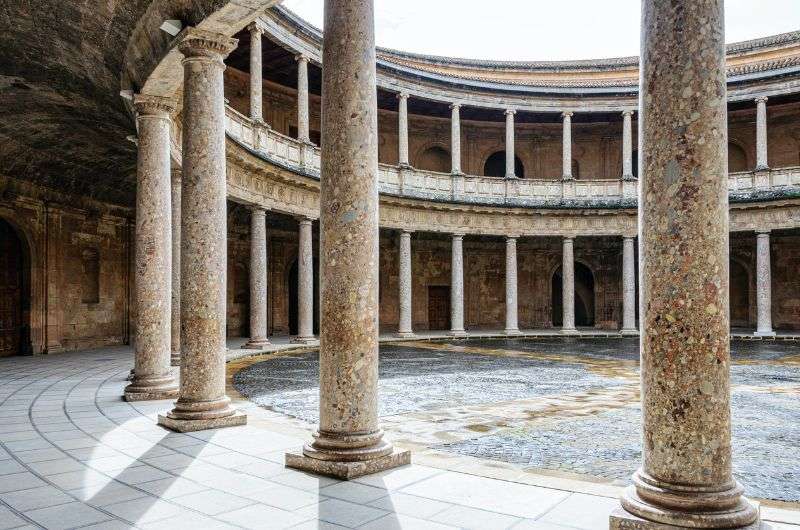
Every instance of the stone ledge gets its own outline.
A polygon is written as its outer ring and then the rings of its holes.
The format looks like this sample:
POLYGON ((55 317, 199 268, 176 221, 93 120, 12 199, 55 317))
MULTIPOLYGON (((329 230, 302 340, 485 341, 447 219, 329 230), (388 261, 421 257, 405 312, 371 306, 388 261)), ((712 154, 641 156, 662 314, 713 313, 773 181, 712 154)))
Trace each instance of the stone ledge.
POLYGON ((338 462, 321 460, 308 457, 300 453, 287 453, 285 459, 286 467, 321 475, 329 476, 344 480, 349 480, 402 466, 409 465, 411 461, 410 451, 401 451, 395 450, 392 454, 372 460, 360 462, 338 462))

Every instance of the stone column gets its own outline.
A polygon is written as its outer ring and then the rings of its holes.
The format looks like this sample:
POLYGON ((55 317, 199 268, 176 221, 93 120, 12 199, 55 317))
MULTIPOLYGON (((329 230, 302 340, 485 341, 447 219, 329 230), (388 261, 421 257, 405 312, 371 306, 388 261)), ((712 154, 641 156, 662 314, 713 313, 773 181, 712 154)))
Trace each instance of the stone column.
POLYGON ((634 244, 635 244, 635 237, 629 236, 623 236, 623 243, 622 289, 623 295, 623 320, 621 333, 633 335, 638 334, 636 327, 636 312, 635 308, 636 300, 636 274, 634 244))
POLYGON ((451 335, 458 336, 466 336, 464 325, 464 289, 463 266, 463 234, 453 234, 452 239, 451 276, 451 335))
POLYGON ((512 109, 508 109, 505 111, 506 119, 506 137, 505 141, 506 165, 506 169, 505 178, 516 178, 515 171, 515 131, 514 116, 517 112, 512 109))
POLYGON ((623 147, 623 180, 632 180, 634 177, 632 163, 632 120, 633 110, 627 110, 622 112, 623 120, 623 139, 622 143, 623 147))
POLYGON ((250 339, 242 348, 249 349, 263 349, 270 344, 267 329, 267 245, 265 215, 265 209, 256 207, 251 210, 251 225, 250 242, 251 246, 250 265, 250 339))
POLYGON ((408 231, 401 231, 399 239, 399 303, 400 311, 398 336, 405 338, 414 337, 412 326, 412 276, 411 253, 411 233, 408 231))
POLYGON ((772 326, 771 309, 771 262, 770 235, 769 231, 757 232, 757 276, 756 280, 757 294, 757 327, 756 336, 772 337, 776 336, 772 326))
POLYGON ((755 99, 757 105, 756 136, 757 145, 756 150, 757 156, 756 171, 769 169, 768 158, 767 118, 767 110, 766 103, 768 98, 764 96, 755 99))
POLYGON ((323 49, 323 134, 320 201, 321 342, 320 347, 320 425, 313 442, 304 446, 303 455, 287 455, 286 465, 343 478, 351 478, 410 463, 409 452, 395 453, 391 444, 384 440, 378 417, 378 331, 379 245, 377 176, 378 162, 377 107, 373 0, 326 0, 323 49))
POLYGON ((301 343, 309 343, 315 340, 313 329, 314 295, 313 264, 312 219, 302 217, 299 221, 298 271, 298 334, 294 341, 301 343))
POLYGON ((182 175, 182 169, 172 168, 172 195, 171 199, 172 209, 172 273, 171 296, 171 366, 180 367, 180 284, 181 226, 181 197, 182 175))
POLYGON ((124 390, 125 401, 157 400, 176 397, 178 387, 171 370, 171 268, 172 264, 171 225, 170 114, 175 111, 174 103, 168 99, 153 96, 137 95, 134 100, 138 129, 135 250, 135 295, 137 311, 134 346, 134 375, 131 383, 124 390))
POLYGON ((460 113, 461 103, 454 103, 450 105, 451 111, 451 172, 455 175, 462 175, 463 173, 461 169, 461 138, 460 113))
POLYGON ((251 39, 250 46, 250 113, 251 119, 257 122, 263 122, 263 98, 262 94, 263 90, 262 36, 264 29, 258 22, 254 22, 248 27, 251 39))
POLYGON ((731 470, 731 439, 729 321, 729 250, 726 87, 723 0, 707 0, 675 3, 658 0, 642 0, 642 60, 640 82, 641 187, 639 213, 639 233, 642 304, 641 375, 643 426, 643 466, 633 475, 633 484, 622 496, 622 507, 611 515, 611 529, 720 528, 760 528, 758 509, 745 500, 731 470))
POLYGON ((505 333, 508 335, 516 335, 520 333, 518 325, 518 307, 517 284, 517 236, 510 236, 506 238, 506 318, 505 333))
POLYGON ((562 328, 561 332, 565 334, 573 334, 577 333, 575 325, 574 312, 574 238, 570 237, 563 237, 562 267, 562 328))
POLYGON ((409 93, 402 92, 397 95, 398 99, 398 138, 399 166, 404 167, 409 167, 409 145, 408 140, 408 105, 409 93))
POLYGON ((563 112, 562 117, 563 121, 562 130, 563 137, 562 142, 562 176, 563 180, 573 180, 574 178, 572 171, 572 148, 571 125, 571 119, 573 115, 573 112, 563 112))
POLYGON ((306 144, 310 144, 309 107, 308 70, 308 57, 301 55, 296 56, 298 69, 297 92, 297 104, 298 114, 297 118, 298 136, 299 141, 306 144))
POLYGON ((223 73, 225 66, 222 59, 238 44, 236 40, 216 33, 189 27, 178 47, 183 56, 184 78, 182 151, 183 155, 181 253, 181 372, 179 397, 173 410, 159 417, 159 424, 176 431, 184 432, 246 424, 246 416, 234 408, 225 394, 227 237, 225 121, 223 73))

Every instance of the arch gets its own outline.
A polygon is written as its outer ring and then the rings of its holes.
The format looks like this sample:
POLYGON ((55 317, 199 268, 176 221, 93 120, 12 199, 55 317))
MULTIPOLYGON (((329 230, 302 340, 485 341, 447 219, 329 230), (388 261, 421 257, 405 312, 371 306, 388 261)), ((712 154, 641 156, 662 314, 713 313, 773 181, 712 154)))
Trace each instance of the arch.
MULTIPOLYGON (((591 327, 595 325, 595 284, 594 275, 588 265, 578 261, 574 262, 574 281, 575 321, 576 327, 591 327)), ((552 323, 555 328, 563 325, 563 303, 562 290, 563 284, 562 267, 560 264, 553 272, 551 276, 552 323)))
POLYGON ((749 168, 746 152, 743 147, 732 141, 728 141, 728 169, 730 173, 749 171, 749 168))
POLYGON ((731 259, 729 271, 730 281, 730 323, 731 327, 750 327, 751 323, 750 316, 750 273, 747 267, 742 263, 735 259, 731 259))
POLYGON ((450 152, 441 146, 436 145, 426 148, 420 155, 417 164, 418 168, 423 170, 444 173, 449 173, 451 170, 451 165, 452 161, 450 152))
POLYGON ((31 308, 32 304, 31 287, 31 257, 27 238, 14 225, 0 217, 0 357, 32 353, 31 338, 31 308))
MULTIPOLYGON (((297 335, 299 327, 299 290, 298 282, 299 278, 298 261, 298 257, 294 258, 290 266, 286 275, 288 298, 288 319, 289 335, 297 335)), ((313 264, 313 293, 314 305, 312 313, 313 315, 313 332, 316 336, 319 332, 319 271, 317 258, 314 255, 313 264)))
MULTIPOLYGON (((484 176, 498 177, 503 178, 506 174, 506 154, 505 150, 500 150, 494 152, 488 156, 484 164, 484 176)), ((515 155, 515 175, 520 178, 524 178, 525 174, 524 165, 519 157, 515 155)))

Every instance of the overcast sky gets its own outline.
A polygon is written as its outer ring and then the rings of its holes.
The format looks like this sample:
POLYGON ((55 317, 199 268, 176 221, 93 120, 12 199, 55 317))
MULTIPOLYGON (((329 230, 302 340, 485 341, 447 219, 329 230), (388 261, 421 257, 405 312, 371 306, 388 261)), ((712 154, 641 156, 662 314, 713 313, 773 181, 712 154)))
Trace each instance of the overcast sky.
MULTIPOLYGON (((377 45, 407 51, 455 57, 519 60, 553 60, 612 57, 639 55, 640 0, 467 0, 375 0, 377 45)), ((726 0, 726 41, 733 42, 800 29, 800 0, 726 0)), ((322 27, 323 0, 285 0, 284 5, 316 26, 322 27)))

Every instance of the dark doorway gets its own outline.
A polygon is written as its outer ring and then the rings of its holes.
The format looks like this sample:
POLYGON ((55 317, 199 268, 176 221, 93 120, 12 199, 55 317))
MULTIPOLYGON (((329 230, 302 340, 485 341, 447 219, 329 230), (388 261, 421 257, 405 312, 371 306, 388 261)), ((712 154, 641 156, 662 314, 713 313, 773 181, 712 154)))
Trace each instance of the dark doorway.
POLYGON ((447 173, 451 172, 451 157, 450 152, 439 146, 434 146, 425 150, 421 155, 417 166, 419 169, 436 172, 447 173))
MULTIPOLYGON (((575 273, 574 289, 575 293, 575 327, 591 327, 595 325, 594 279, 591 270, 585 265, 576 261, 574 265, 575 273)), ((562 268, 560 265, 552 276, 552 321, 555 328, 563 325, 563 302, 562 289, 563 285, 562 268)))
POLYGON ((28 262, 26 248, 11 225, 0 218, 0 357, 29 353, 28 349, 29 341, 26 313, 29 306, 29 296, 25 287, 25 269, 28 262))
MULTIPOLYGON (((506 154, 504 150, 502 151, 498 151, 489 156, 486 161, 484 167, 484 176, 498 177, 502 178, 506 176, 506 154)), ((519 157, 515 156, 515 175, 520 178, 525 178, 523 162, 519 158, 519 157)))
MULTIPOLYGON (((289 269, 288 280, 288 294, 289 292, 288 306, 289 316, 288 314, 289 332, 290 335, 297 335, 299 327, 298 320, 299 301, 298 282, 298 261, 296 258, 289 269)), ((313 323, 313 332, 316 336, 319 332, 319 275, 318 262, 316 258, 313 261, 313 288, 314 292, 313 323)))
POLYGON ((451 291, 450 286, 428 286, 428 320, 429 330, 448 330, 452 327, 450 319, 451 313, 450 309, 451 291))
POLYGON ((732 327, 750 327, 749 308, 749 275, 747 269, 737 261, 731 259, 730 264, 730 318, 732 327))

